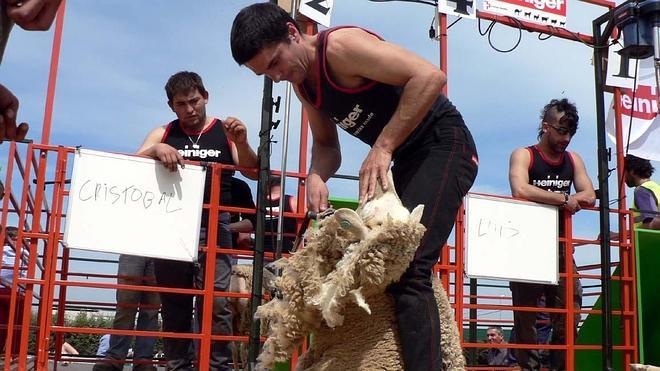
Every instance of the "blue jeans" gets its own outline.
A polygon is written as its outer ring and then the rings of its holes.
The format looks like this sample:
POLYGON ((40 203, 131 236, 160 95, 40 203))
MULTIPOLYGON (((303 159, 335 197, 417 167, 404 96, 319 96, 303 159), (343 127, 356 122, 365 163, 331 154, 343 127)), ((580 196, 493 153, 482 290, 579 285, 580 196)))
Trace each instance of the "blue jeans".
MULTIPOLYGON (((158 314, 160 302, 158 292, 123 290, 116 290, 117 308, 113 323, 113 329, 152 331, 158 331, 158 314), (140 305, 148 305, 150 308, 145 308, 140 305), (135 321, 137 313, 137 326, 135 321)), ((155 286, 154 269, 154 261, 150 258, 128 255, 120 255, 118 269, 118 284, 155 286)), ((109 359, 120 360, 125 359, 133 339, 132 336, 111 335, 108 350, 105 357, 109 359)), ((134 360, 152 360, 156 337, 137 336, 135 341, 134 354, 134 360)))
MULTIPOLYGON (((155 269, 157 281, 160 286, 166 287, 203 289, 206 263, 206 253, 199 255, 198 262, 194 263, 159 259, 155 259, 155 269)), ((163 331, 169 332, 186 333, 193 333, 193 296, 186 294, 177 294, 161 293, 163 326, 163 331)), ((163 338, 168 370, 192 370, 195 357, 193 345, 191 339, 163 338)), ((223 297, 214 297, 212 320, 212 335, 232 335, 232 317, 227 298, 223 297)), ((230 370, 231 352, 228 341, 213 341, 211 347, 211 353, 209 366, 211 370, 230 370)), ((215 291, 228 291, 231 273, 231 265, 230 256, 223 254, 216 254, 214 286, 215 291)), ((231 233, 229 229, 229 213, 221 213, 218 231, 218 246, 225 247, 231 247, 231 233)), ((196 326, 201 329, 201 315, 202 299, 198 297, 194 306, 196 326)), ((202 227, 200 233, 200 245, 206 245, 206 228, 202 227)))

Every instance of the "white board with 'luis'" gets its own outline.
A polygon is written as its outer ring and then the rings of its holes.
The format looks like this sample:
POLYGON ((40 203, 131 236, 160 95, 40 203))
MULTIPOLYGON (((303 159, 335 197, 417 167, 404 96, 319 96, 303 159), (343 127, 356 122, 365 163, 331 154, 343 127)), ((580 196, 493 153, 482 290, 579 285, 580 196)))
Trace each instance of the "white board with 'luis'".
POLYGON ((554 206, 519 200, 474 194, 468 194, 464 200, 466 215, 466 248, 465 271, 469 278, 484 278, 512 281, 558 284, 558 209, 554 206))

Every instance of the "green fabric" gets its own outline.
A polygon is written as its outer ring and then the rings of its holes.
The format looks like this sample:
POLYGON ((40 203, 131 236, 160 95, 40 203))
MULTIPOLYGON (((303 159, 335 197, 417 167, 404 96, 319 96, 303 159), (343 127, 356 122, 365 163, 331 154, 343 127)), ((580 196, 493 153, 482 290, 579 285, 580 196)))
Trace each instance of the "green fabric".
MULTIPOLYGON (((602 316, 595 314, 589 314, 584 321, 579 330, 578 338, 576 344, 583 345, 602 345, 602 316)), ((602 355, 600 350, 576 350, 575 355, 575 370, 582 371, 601 371, 605 368, 602 365, 602 355)), ((621 288, 620 281, 616 280, 611 280, 610 284, 611 292, 611 307, 613 311, 621 309, 621 288)), ((613 338, 612 345, 622 345, 622 324, 619 316, 613 315, 611 325, 613 338)), ((622 371, 628 369, 623 367, 623 355, 621 351, 613 351, 613 358, 612 363, 615 370, 622 371)), ((602 309, 602 297, 599 297, 594 305, 593 309, 598 310, 602 309)), ((620 267, 617 267, 612 274, 612 277, 620 276, 620 267)))
MULTIPOLYGON (((637 303, 638 317, 639 357, 640 363, 660 366, 660 328, 657 324, 657 313, 660 306, 660 282, 657 271, 660 264, 660 231, 641 229, 635 229, 637 276, 637 303)), ((602 341, 601 315, 590 314, 585 320, 579 332, 577 344, 591 344, 600 345, 602 341)), ((600 351, 588 350, 576 351, 575 370, 598 371, 603 369, 601 360, 602 356, 600 351)), ((621 288, 620 281, 613 281, 611 283, 611 290, 612 310, 621 310, 621 288)), ((622 325, 620 317, 612 315, 613 345, 622 345, 622 325)), ((613 364, 616 370, 626 370, 623 366, 623 355, 621 351, 614 351, 613 364)), ((602 298, 599 298, 594 306, 594 309, 602 309, 602 298)), ((612 276, 621 274, 618 266, 612 276)))
POLYGON ((660 330, 657 319, 657 313, 660 306, 660 282, 657 271, 660 264, 660 231, 641 229, 636 229, 635 233, 637 270, 637 290, 640 363, 660 366, 660 330))
POLYGON ((330 197, 329 202, 333 209, 348 208, 353 210, 357 209, 358 205, 358 201, 353 199, 341 198, 337 198, 330 197))

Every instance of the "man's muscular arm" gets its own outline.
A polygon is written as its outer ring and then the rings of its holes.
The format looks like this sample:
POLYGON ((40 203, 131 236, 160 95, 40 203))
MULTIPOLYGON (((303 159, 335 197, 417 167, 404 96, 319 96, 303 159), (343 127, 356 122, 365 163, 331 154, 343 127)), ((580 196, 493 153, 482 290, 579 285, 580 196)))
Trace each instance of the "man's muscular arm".
POLYGON ((317 110, 303 99, 301 95, 298 94, 303 105, 308 114, 313 139, 312 150, 312 154, 308 177, 306 181, 307 199, 308 209, 312 211, 323 211, 329 207, 328 200, 329 192, 326 183, 329 178, 337 171, 341 163, 341 157, 340 146, 336 126, 322 113, 317 110))
POLYGON ((403 90, 400 101, 392 117, 383 129, 363 163, 360 172, 360 199, 362 203, 373 196, 379 178, 384 189, 387 187, 386 174, 390 166, 392 154, 406 139, 418 125, 440 94, 446 82, 446 75, 434 65, 413 53, 391 43, 382 40, 361 29, 350 28, 335 31, 328 36, 327 57, 333 73, 344 86, 347 82, 367 79, 401 87, 403 90))
POLYGON ((529 165, 531 160, 529 152, 526 148, 518 148, 511 154, 509 172, 509 178, 512 195, 515 197, 546 204, 553 205, 562 205, 572 213, 578 211, 580 207, 577 199, 572 196, 568 196, 568 203, 564 194, 544 190, 529 183, 529 177, 528 173, 529 165))

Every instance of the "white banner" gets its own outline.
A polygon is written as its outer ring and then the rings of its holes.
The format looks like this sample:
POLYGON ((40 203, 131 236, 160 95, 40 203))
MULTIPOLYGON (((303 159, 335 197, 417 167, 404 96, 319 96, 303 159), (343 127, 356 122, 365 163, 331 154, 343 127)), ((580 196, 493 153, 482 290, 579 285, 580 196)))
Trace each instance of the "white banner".
POLYGON ((611 141, 616 142, 614 104, 617 104, 621 113, 622 131, 622 138, 624 149, 628 142, 628 153, 646 159, 660 161, 660 123, 657 117, 658 110, 657 91, 654 77, 639 82, 637 90, 633 93, 633 89, 621 89, 621 97, 619 101, 612 104, 607 118, 606 127, 607 133, 611 141))
POLYGON ((614 44, 609 48, 606 78, 606 85, 620 88, 621 94, 618 102, 612 102, 606 122, 607 134, 611 141, 616 143, 614 104, 616 104, 621 114, 622 134, 622 141, 624 148, 628 143, 628 152, 638 157, 653 160, 660 161, 660 124, 657 118, 658 106, 654 64, 653 57, 641 60, 623 58, 617 53, 623 47, 619 44, 614 44))
POLYGON ((524 21, 536 23, 544 25, 550 25, 558 27, 565 27, 566 23, 567 5, 567 0, 483 0, 483 10, 489 12, 513 17, 524 21))
POLYGON ((331 21, 332 9, 334 4, 334 0, 302 0, 299 7, 299 12, 304 15, 316 22, 324 26, 330 27, 331 21))
POLYGON ((440 13, 472 19, 476 19, 476 8, 473 0, 438 0, 438 12, 440 13))
POLYGON ((631 59, 626 59, 621 57, 618 52, 623 48, 619 43, 611 45, 608 51, 608 58, 606 78, 606 86, 626 88, 632 89, 636 78, 638 85, 650 85, 655 86, 655 73, 653 57, 641 60, 631 59), (635 67, 637 67, 637 73, 635 73, 635 67))

